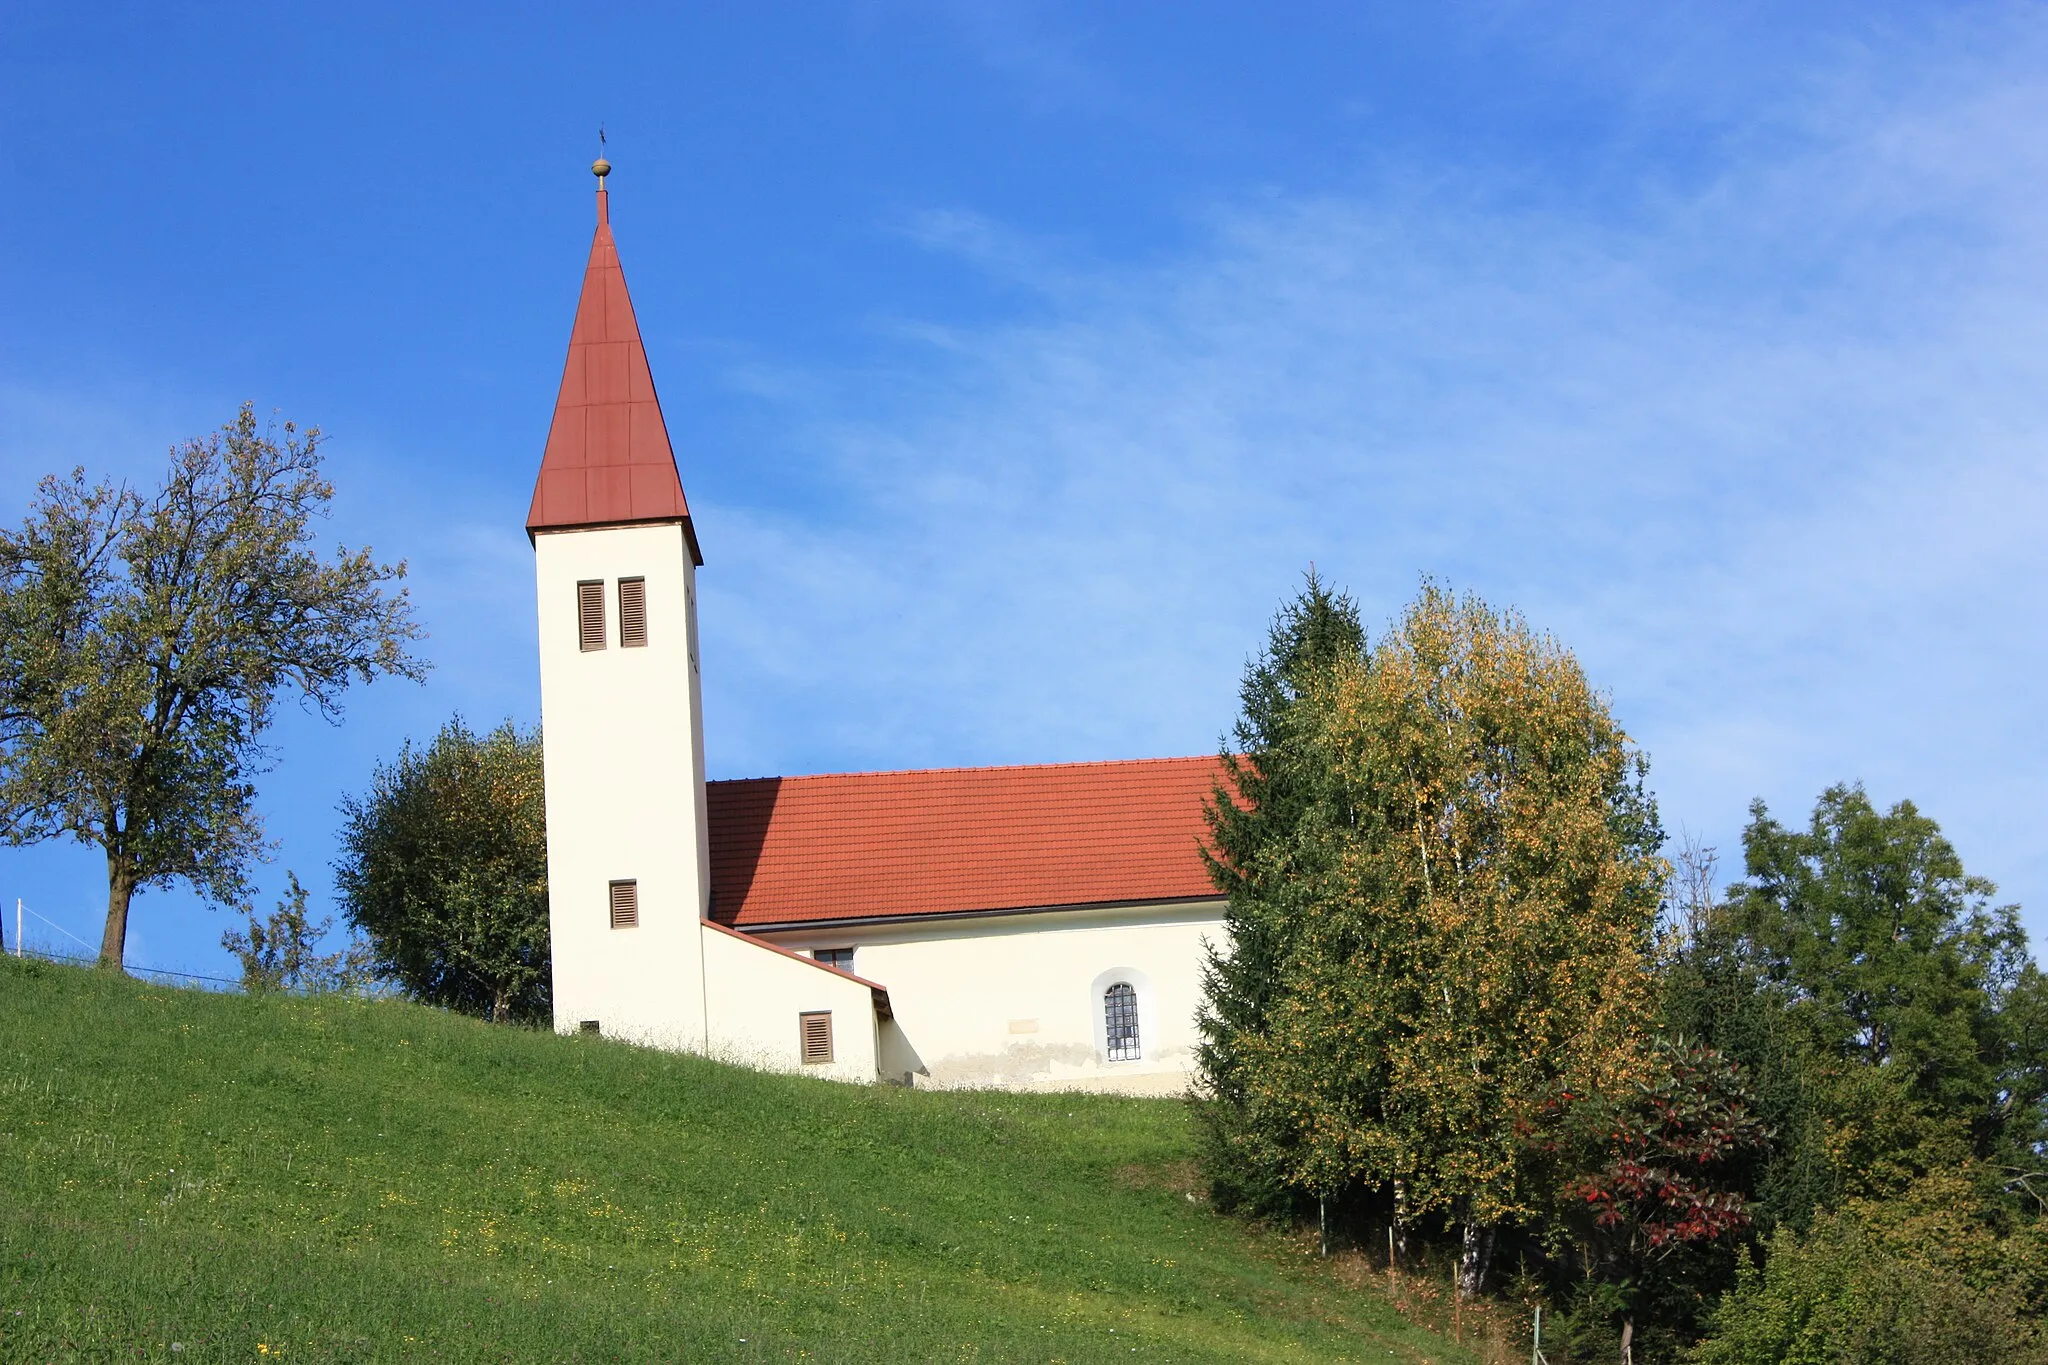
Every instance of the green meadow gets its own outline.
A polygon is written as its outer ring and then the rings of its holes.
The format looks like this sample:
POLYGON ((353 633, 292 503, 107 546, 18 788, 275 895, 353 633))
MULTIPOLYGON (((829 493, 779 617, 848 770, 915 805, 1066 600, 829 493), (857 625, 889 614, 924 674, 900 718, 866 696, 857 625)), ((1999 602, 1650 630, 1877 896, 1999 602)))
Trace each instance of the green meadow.
POLYGON ((773 1076, 609 1042, 501 1028, 395 1001, 201 994, 75 968, 0 959, 0 1360, 1471 1361, 1289 1238, 1215 1215, 1196 1195, 1189 1124, 1178 1102, 1096 1096, 918 1092, 773 1076))

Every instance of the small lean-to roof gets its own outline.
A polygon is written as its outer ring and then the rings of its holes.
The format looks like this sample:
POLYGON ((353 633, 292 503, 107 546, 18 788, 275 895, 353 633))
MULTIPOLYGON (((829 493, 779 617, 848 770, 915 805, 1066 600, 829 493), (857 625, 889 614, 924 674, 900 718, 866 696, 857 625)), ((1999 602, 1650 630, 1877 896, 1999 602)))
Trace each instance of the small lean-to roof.
POLYGON ((885 1021, 893 1018, 893 1010, 887 988, 879 983, 772 943, 745 932, 710 920, 709 928, 741 940, 762 949, 790 959, 813 969, 824 971, 866 987, 870 990, 872 1003, 879 1017, 885 1021))
POLYGON ((1200 850, 1208 837, 1203 803, 1223 775, 1217 758, 1202 757, 751 779, 708 783, 713 919, 740 928, 1217 897, 1200 850))
POLYGON ((528 532, 650 522, 681 522, 695 562, 703 562, 608 219, 607 195, 601 178, 597 198, 597 221, 556 406, 527 521, 528 532))

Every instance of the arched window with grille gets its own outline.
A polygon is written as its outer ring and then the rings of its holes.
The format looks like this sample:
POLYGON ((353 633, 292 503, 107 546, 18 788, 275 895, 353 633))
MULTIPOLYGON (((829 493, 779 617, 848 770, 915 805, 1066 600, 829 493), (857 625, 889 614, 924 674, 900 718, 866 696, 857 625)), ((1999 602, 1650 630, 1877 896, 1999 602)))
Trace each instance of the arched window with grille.
POLYGON ((1108 986, 1103 998, 1108 1060, 1115 1061, 1139 1060, 1142 1056, 1137 992, 1131 983, 1120 981, 1108 986))

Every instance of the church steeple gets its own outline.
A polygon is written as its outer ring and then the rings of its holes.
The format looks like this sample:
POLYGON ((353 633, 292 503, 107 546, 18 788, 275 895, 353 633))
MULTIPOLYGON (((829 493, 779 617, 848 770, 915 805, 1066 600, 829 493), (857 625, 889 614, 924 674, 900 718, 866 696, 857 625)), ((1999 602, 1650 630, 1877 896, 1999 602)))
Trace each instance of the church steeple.
POLYGON ((597 221, 554 416, 527 520, 528 534, 585 527, 664 522, 681 523, 694 563, 703 562, 610 227, 605 179, 612 167, 602 158, 591 167, 598 178, 597 221))
POLYGON ((698 1047, 706 1033, 702 918, 709 907, 708 826, 695 576, 702 561, 609 226, 603 178, 611 167, 600 159, 596 228, 555 413, 528 521, 534 555, 544 761, 552 993, 557 1027, 698 1047))

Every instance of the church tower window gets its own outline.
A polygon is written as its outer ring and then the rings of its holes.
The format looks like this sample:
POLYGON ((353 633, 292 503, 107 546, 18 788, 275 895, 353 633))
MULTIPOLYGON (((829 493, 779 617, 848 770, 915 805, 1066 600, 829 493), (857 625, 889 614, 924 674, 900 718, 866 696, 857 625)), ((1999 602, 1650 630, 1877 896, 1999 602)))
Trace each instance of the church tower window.
POLYGON ((580 648, 585 652, 603 650, 606 646, 606 614, 604 584, 602 580, 585 580, 577 583, 577 593, 580 648))
POLYGON ((610 925, 614 929, 638 927, 637 880, 618 880, 610 883, 609 890, 610 925))
POLYGON ((1140 1060, 1142 1056, 1140 1040, 1137 992, 1129 982, 1115 982, 1105 991, 1104 998, 1108 1059, 1112 1061, 1140 1060))
POLYGON ((621 646, 627 648, 645 647, 647 643, 646 586, 644 577, 621 578, 618 582, 618 593, 621 646))

